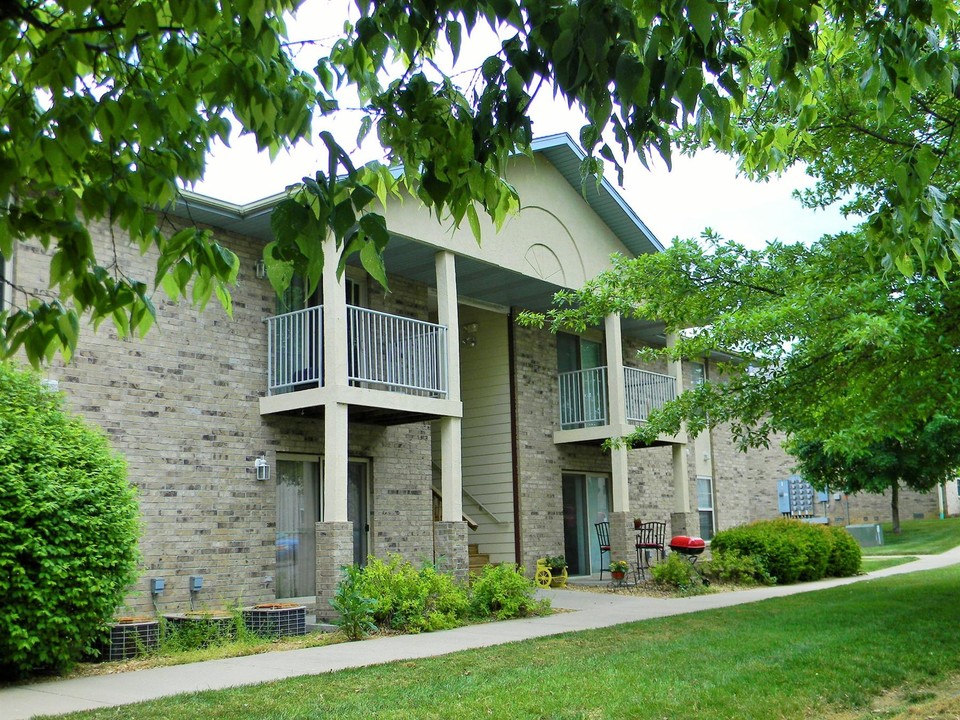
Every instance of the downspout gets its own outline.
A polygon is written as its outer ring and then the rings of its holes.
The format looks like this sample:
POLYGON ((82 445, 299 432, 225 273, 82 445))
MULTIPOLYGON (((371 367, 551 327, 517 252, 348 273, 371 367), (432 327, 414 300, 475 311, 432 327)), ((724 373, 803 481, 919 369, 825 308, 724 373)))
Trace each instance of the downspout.
POLYGON ((515 345, 515 315, 513 307, 507 316, 508 324, 508 352, 511 442, 511 452, 514 528, 515 562, 518 566, 522 564, 521 530, 520 478, 519 461, 519 445, 517 429, 517 391, 515 345))

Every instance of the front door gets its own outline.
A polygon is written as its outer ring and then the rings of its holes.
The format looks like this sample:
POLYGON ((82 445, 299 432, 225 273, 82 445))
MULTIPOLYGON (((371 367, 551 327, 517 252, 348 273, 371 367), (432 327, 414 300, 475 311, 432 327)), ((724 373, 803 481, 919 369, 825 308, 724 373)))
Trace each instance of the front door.
MULTIPOLYGON (((323 485, 320 459, 312 456, 286 455, 277 459, 276 598, 315 597, 316 589, 316 523, 323 520, 323 485)), ((369 521, 368 504, 368 463, 363 460, 350 460, 348 464, 347 519, 353 523, 354 564, 364 565, 367 561, 369 521)))
POLYGON ((610 479, 605 476, 575 473, 564 473, 562 477, 562 496, 564 520, 564 553, 568 566, 568 572, 572 575, 589 575, 600 571, 600 550, 595 528, 595 523, 609 520, 610 479))
POLYGON ((369 517, 368 504, 367 464, 363 461, 350 461, 348 467, 348 483, 347 506, 348 520, 353 523, 353 532, 354 564, 360 566, 366 566, 368 554, 369 517))
POLYGON ((319 477, 319 463, 316 457, 292 455, 277 459, 276 467, 277 483, 276 562, 275 582, 277 598, 311 597, 316 594, 316 541, 315 524, 320 518, 321 501, 319 477))

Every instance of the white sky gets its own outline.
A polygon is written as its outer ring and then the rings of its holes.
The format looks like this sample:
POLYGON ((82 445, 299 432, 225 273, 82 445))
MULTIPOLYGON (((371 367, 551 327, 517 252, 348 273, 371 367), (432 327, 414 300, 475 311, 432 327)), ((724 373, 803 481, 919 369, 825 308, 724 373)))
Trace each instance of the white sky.
MULTIPOLYGON (((673 170, 668 172, 658 157, 649 172, 636 158, 628 162, 621 194, 664 245, 675 237, 697 237, 708 226, 726 238, 759 248, 774 238, 786 242, 813 242, 823 234, 853 227, 853 222, 843 218, 837 210, 813 211, 804 209, 792 196, 792 190, 813 184, 801 169, 794 169, 781 178, 763 184, 737 177, 734 161, 712 153, 702 153, 693 158, 674 156, 673 170)), ((198 192, 241 205, 273 194, 326 166, 318 145, 301 144, 270 162, 266 153, 258 153, 251 139, 242 136, 232 140, 231 147, 215 146, 204 180, 194 188, 198 192)), ((332 0, 308 0, 289 26, 290 40, 323 39, 328 43, 342 26, 344 2, 332 0)), ((537 99, 531 112, 535 136, 566 132, 576 140, 581 122, 577 115, 545 94, 537 99)), ((334 123, 325 124, 347 150, 353 147, 360 115, 347 110, 339 113, 334 123)), ((491 36, 465 39, 461 67, 476 59, 476 64, 490 53, 491 36)), ((378 155, 373 132, 355 161, 364 162, 378 155)), ((298 59, 306 70, 312 68, 315 51, 306 46, 298 59)), ((607 176, 615 185, 616 177, 611 170, 607 176)))

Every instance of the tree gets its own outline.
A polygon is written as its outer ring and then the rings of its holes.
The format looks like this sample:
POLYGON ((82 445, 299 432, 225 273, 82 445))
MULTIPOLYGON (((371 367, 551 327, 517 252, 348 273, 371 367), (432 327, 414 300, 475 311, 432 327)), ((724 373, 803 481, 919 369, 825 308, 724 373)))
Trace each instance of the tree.
POLYGON ((66 668, 94 646, 98 636, 120 606, 129 587, 137 578, 139 514, 135 493, 127 481, 124 460, 112 453, 104 436, 61 410, 61 397, 44 389, 35 375, 14 369, 11 363, 0 363, 0 512, 0 677, 16 677, 40 670, 66 668))
POLYGON ((797 459, 799 472, 815 487, 822 490, 828 488, 848 493, 859 492, 882 493, 889 489, 891 493, 891 505, 894 534, 900 534, 899 499, 899 487, 901 483, 909 488, 920 491, 927 491, 952 478, 960 464, 960 421, 937 413, 926 423, 905 434, 902 438, 886 438, 853 452, 829 452, 821 440, 796 438, 787 447, 797 459))
POLYGON ((710 381, 684 394, 638 427, 632 440, 651 443, 660 433, 675 434, 685 426, 693 436, 711 426, 729 423, 742 448, 765 445, 776 432, 822 441, 826 452, 855 455, 863 448, 892 437, 904 440, 938 414, 960 418, 960 352, 960 293, 952 270, 946 283, 922 274, 876 273, 862 251, 864 238, 858 233, 823 239, 811 246, 772 244, 763 250, 753 250, 713 237, 706 242, 676 241, 662 253, 615 261, 613 268, 574 292, 563 295, 559 306, 545 316, 529 315, 526 322, 549 322, 556 329, 599 325, 606 314, 662 319, 667 332, 677 333, 676 345, 648 352, 673 358, 732 357, 710 381))
POLYGON ((280 14, 297 6, 294 0, 215 2, 209 0, 125 1, 109 3, 20 0, 4 4, 0 14, 0 195, 0 255, 9 260, 14 244, 34 238, 51 251, 50 295, 35 298, 0 316, 0 355, 10 355, 22 346, 35 364, 62 348, 68 358, 76 344, 81 314, 88 314, 95 325, 110 318, 122 334, 147 331, 155 314, 150 292, 159 283, 175 299, 183 295, 202 305, 215 293, 229 310, 229 287, 237 275, 238 259, 199 228, 172 226, 153 210, 165 208, 178 197, 178 183, 190 183, 202 177, 207 151, 214 138, 228 139, 233 115, 243 131, 254 134, 260 147, 275 153, 285 143, 308 136, 315 94, 311 77, 295 69, 282 44, 284 28, 280 14), (109 219, 117 243, 129 242, 159 255, 154 278, 132 278, 116 256, 96 258, 86 224, 97 219, 109 219))
MULTIPOLYGON (((159 284, 175 298, 185 296, 202 305, 214 293, 229 310, 229 287, 236 274, 236 257, 193 228, 178 229, 168 238, 149 209, 175 200, 177 183, 196 180, 212 138, 228 136, 228 110, 270 151, 309 134, 310 109, 332 118, 345 93, 359 98, 363 141, 374 129, 388 162, 403 164, 397 179, 381 163, 355 168, 343 146, 329 131, 319 135, 329 155, 327 166, 295 188, 274 213, 275 241, 265 251, 270 279, 281 292, 297 267, 311 286, 318 283, 324 258, 318 239, 331 232, 337 239, 339 267, 354 252, 375 278, 386 282, 380 255, 390 235, 375 205, 393 192, 410 192, 443 221, 468 222, 479 238, 479 212, 500 223, 518 206, 515 190, 502 178, 508 156, 528 150, 533 130, 527 113, 532 97, 549 90, 582 110, 587 120, 579 138, 590 154, 583 167, 585 175, 598 172, 604 159, 619 168, 625 157, 654 150, 669 159, 675 131, 693 127, 698 141, 743 154, 757 173, 777 167, 780 159, 796 156, 806 137, 781 124, 752 140, 748 121, 758 98, 776 97, 784 114, 799 107, 803 118, 815 117, 826 97, 816 91, 823 57, 843 57, 863 45, 860 81, 864 100, 887 112, 893 101, 936 85, 946 97, 955 87, 957 7, 947 0, 876 2, 845 0, 824 5, 814 0, 674 0, 550 2, 543 0, 356 0, 356 19, 316 66, 313 78, 295 69, 283 40, 282 11, 295 9, 297 0, 127 0, 111 5, 15 0, 0 19, 0 66, 7 81, 0 90, 0 197, 11 198, 0 213, 0 252, 8 259, 14 244, 34 236, 51 249, 51 298, 35 298, 2 319, 0 352, 9 355, 22 347, 33 362, 75 347, 80 315, 112 320, 121 332, 147 330, 154 315, 150 288, 159 284), (95 258, 84 223, 106 217, 136 245, 159 252, 154 278, 130 278, 114 257, 95 258), (456 65, 464 37, 487 25, 502 38, 497 51, 466 74, 456 65)), ((953 252, 951 235, 933 221, 935 249, 953 252)), ((912 235, 893 234, 891 257, 914 245, 912 235)))

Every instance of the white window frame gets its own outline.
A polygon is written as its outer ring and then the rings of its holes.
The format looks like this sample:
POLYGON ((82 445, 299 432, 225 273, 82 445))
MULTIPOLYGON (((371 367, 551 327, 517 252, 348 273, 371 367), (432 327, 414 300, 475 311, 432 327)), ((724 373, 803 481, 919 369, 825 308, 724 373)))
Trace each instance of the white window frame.
MULTIPOLYGON (((696 490, 697 502, 698 522, 703 513, 710 512, 711 538, 716 532, 715 488, 714 481, 712 477, 700 475, 696 477, 697 486, 696 490), (701 506, 701 497, 700 486, 701 482, 707 482, 710 492, 710 506, 701 506)), ((709 541, 708 537, 703 539, 709 541)))

